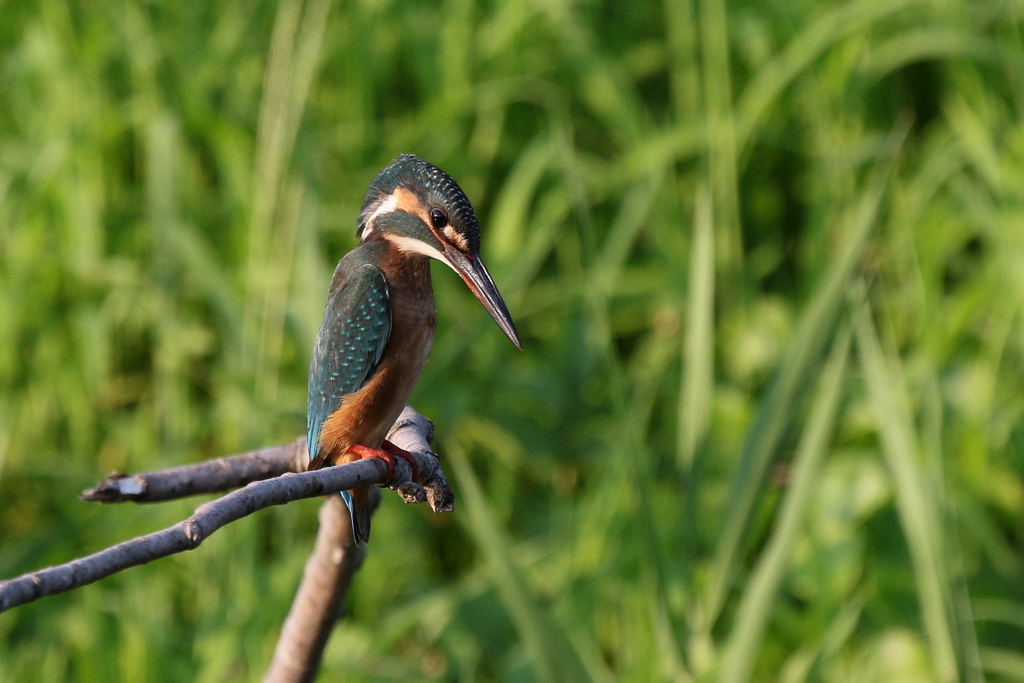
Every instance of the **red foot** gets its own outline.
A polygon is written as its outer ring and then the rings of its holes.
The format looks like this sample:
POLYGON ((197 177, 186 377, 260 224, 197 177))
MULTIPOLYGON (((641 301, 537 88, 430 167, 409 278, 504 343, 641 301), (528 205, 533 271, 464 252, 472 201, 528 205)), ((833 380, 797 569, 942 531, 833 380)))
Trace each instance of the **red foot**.
POLYGON ((390 454, 380 449, 376 449, 360 444, 354 444, 348 448, 348 451, 357 455, 362 459, 378 457, 383 460, 387 467, 387 475, 385 483, 390 483, 394 477, 394 459, 390 454))
POLYGON ((418 481, 418 469, 414 457, 407 451, 398 447, 389 441, 385 440, 382 444, 382 449, 388 453, 402 458, 410 465, 412 474, 412 481, 418 481))
POLYGON ((348 451, 357 455, 362 459, 377 457, 383 460, 387 467, 387 477, 385 483, 391 483, 395 476, 394 463, 394 456, 400 457, 408 462, 412 470, 412 477, 415 481, 418 477, 418 471, 413 456, 408 452, 385 440, 380 450, 360 444, 355 444, 349 447, 348 451))

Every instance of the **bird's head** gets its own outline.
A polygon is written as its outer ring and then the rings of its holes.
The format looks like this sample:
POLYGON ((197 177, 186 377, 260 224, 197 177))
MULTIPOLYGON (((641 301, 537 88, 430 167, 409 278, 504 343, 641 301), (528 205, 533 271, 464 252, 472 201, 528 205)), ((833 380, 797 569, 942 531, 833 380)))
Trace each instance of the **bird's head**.
POLYGON ((501 296, 480 257, 480 229, 473 207, 457 183, 443 171, 411 154, 402 154, 379 173, 368 189, 357 224, 357 235, 361 242, 374 237, 384 237, 402 252, 433 258, 446 264, 458 273, 495 321, 517 348, 522 348, 515 326, 501 296))

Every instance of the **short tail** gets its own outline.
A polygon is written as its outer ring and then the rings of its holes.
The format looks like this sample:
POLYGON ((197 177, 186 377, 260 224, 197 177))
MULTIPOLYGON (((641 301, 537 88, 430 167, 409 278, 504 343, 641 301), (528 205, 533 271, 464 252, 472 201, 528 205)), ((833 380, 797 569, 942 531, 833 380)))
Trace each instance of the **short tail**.
POLYGON ((342 491, 341 495, 348 509, 352 523, 353 531, 353 538, 357 546, 368 542, 370 531, 371 509, 369 497, 369 490, 366 486, 348 491, 342 491))

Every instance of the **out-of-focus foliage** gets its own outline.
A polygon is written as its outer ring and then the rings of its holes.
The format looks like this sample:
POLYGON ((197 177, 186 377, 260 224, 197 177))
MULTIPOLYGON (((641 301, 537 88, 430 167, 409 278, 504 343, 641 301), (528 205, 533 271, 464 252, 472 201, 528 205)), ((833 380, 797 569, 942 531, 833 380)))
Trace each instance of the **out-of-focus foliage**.
MULTIPOLYGON (((196 501, 141 507, 82 505, 74 495, 104 473, 170 466, 288 440, 304 431, 306 367, 333 263, 353 244, 354 219, 368 181, 397 153, 411 150, 451 172, 475 203, 484 229, 484 256, 516 319, 526 351, 515 352, 454 275, 437 268, 438 339, 413 403, 437 422, 438 446, 458 493, 458 511, 441 517, 388 496, 376 516, 371 551, 328 649, 321 680, 566 681, 1024 681, 1024 6, 1019 0, 544 2, 261 0, 0 0, 0 577, 67 560, 181 519, 196 501)), ((202 548, 0 616, 0 681, 259 681, 315 535, 316 500, 260 513, 219 533, 202 548)))

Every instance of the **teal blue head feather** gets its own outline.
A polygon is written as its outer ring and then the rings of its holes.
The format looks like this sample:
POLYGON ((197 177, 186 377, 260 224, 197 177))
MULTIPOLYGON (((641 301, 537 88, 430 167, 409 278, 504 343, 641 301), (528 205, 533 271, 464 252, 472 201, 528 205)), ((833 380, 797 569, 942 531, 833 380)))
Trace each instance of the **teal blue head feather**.
POLYGON ((380 172, 368 188, 357 224, 357 235, 361 240, 370 237, 374 228, 386 231, 390 228, 406 236, 418 238, 436 248, 435 241, 446 242, 467 254, 478 254, 480 245, 480 228, 473 206, 457 183, 444 171, 412 154, 401 154, 380 172), (403 217, 391 216, 396 210, 419 219, 422 226, 407 224, 403 217), (387 225, 396 222, 402 225, 387 225))
POLYGON ((401 154, 378 174, 368 189, 357 223, 357 235, 361 241, 384 239, 405 254, 436 259, 446 264, 459 274, 513 343, 521 349, 521 344, 507 309, 480 257, 480 229, 473 206, 457 183, 445 172, 412 154, 401 154))

